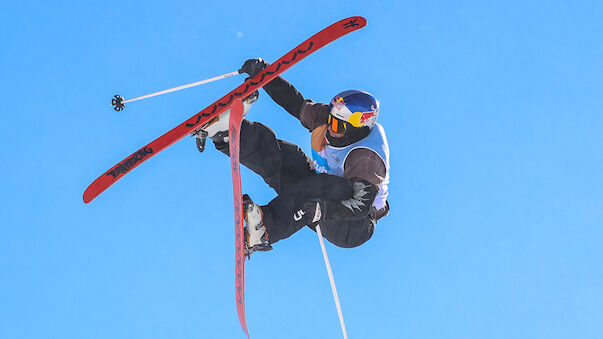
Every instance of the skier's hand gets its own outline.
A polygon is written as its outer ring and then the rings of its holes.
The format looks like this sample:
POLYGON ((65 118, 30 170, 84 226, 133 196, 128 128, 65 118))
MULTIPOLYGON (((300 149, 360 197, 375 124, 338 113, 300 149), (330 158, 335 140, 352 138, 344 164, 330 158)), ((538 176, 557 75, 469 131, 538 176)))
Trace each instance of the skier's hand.
POLYGON ((319 223, 325 219, 326 214, 324 201, 321 199, 312 199, 312 200, 304 204, 304 212, 307 217, 306 221, 308 225, 311 225, 319 223))
POLYGON ((266 61, 260 58, 256 58, 254 59, 249 59, 245 61, 240 70, 240 72, 242 72, 246 73, 251 77, 253 77, 264 69, 269 65, 266 61))

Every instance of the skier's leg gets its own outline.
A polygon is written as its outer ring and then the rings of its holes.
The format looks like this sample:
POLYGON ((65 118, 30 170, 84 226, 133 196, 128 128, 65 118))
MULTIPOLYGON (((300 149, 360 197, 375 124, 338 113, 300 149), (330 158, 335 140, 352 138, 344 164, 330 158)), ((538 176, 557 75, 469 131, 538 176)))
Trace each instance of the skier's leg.
POLYGON ((307 207, 304 205, 311 200, 317 198, 334 201, 344 200, 352 194, 353 190, 346 179, 326 174, 315 174, 304 179, 298 180, 296 184, 290 186, 280 192, 278 196, 271 201, 266 205, 261 207, 264 214, 264 223, 269 234, 268 238, 271 244, 290 236, 312 221, 313 211, 306 211, 307 207))
MULTIPOLYGON (((241 124, 240 135, 240 151, 239 158, 241 164, 250 169, 261 176, 267 184, 271 187, 278 193, 300 180, 315 174, 313 167, 312 162, 299 147, 291 143, 278 139, 272 129, 260 123, 251 121, 244 119, 241 124)), ((218 133, 213 139, 216 149, 229 156, 229 148, 228 144, 227 133, 218 133)))
MULTIPOLYGON (((357 220, 325 220, 320 222, 320 227, 324 238, 338 247, 349 248, 360 246, 371 238, 374 232, 376 221, 370 217, 357 220)), ((315 231, 315 226, 309 226, 309 227, 315 231)))
POLYGON ((243 197, 243 210, 246 224, 244 233, 245 251, 246 255, 249 255, 257 251, 267 251, 272 249, 272 248, 268 241, 268 235, 263 220, 263 214, 260 206, 253 202, 249 196, 246 193, 243 197))
MULTIPOLYGON (((278 196, 268 204, 261 207, 264 222, 270 244, 290 236, 307 224, 308 220, 299 214, 305 203, 314 198, 318 198, 335 201, 345 199, 354 192, 346 179, 324 174, 316 174, 311 161, 299 147, 291 143, 278 139, 272 129, 260 123, 243 120, 240 131, 240 163, 261 176, 267 184, 277 192, 278 196)), ((334 229, 325 223, 325 238, 337 245, 343 247, 354 247, 369 239, 372 234, 372 224, 353 223, 353 230, 347 235, 342 235, 345 231, 345 227, 340 230, 334 229)), ((212 139, 216 148, 225 154, 229 156, 228 133, 217 133, 212 139)))
MULTIPOLYGON (((300 230, 303 226, 307 225, 314 230, 316 224, 312 222, 316 213, 316 204, 312 199, 321 199, 325 201, 342 201, 347 199, 354 193, 354 189, 347 179, 327 174, 316 174, 302 180, 284 190, 275 198, 266 205, 261 206, 263 213, 263 220, 268 236, 268 241, 272 244, 288 237, 300 230)), ((376 223, 375 217, 371 214, 364 218, 356 220, 324 219, 319 221, 324 238, 337 246, 347 248, 357 247, 369 240, 372 236, 376 223)))
MULTIPOLYGON (((204 152, 207 137, 219 139, 221 140, 220 135, 227 137, 229 126, 229 121, 231 108, 228 108, 222 113, 214 118, 209 122, 199 129, 195 131, 192 135, 196 137, 196 145, 199 152, 204 152)), ((257 100, 260 92, 256 91, 243 99, 243 103, 244 109, 243 116, 245 116, 253 103, 257 100)))

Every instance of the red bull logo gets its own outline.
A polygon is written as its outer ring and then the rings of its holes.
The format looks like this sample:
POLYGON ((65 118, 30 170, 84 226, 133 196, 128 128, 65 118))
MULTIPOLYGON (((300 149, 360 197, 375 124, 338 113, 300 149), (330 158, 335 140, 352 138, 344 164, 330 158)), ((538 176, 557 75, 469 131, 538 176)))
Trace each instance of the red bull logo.
POLYGON ((354 113, 349 116, 348 121, 349 122, 355 127, 361 127, 365 125, 366 123, 371 121, 371 119, 376 118, 378 112, 374 111, 362 112, 359 111, 354 113))
POLYGON ((376 115, 374 111, 369 111, 371 112, 362 112, 361 116, 360 117, 360 124, 363 125, 371 118, 375 116, 376 115))
POLYGON ((343 97, 335 97, 332 101, 333 106, 337 108, 338 109, 340 109, 345 106, 345 101, 344 103, 343 97))

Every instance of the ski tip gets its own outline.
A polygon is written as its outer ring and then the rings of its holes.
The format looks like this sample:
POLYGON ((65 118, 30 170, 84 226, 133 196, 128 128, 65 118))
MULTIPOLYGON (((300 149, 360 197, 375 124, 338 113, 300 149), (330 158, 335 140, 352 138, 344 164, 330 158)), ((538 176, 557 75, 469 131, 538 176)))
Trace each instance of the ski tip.
POLYGON ((367 25, 367 21, 364 17, 360 16, 354 16, 342 20, 339 22, 343 24, 345 28, 351 28, 358 29, 362 28, 367 25))
POLYGON ((93 200, 93 196, 92 198, 88 192, 88 190, 86 190, 83 195, 83 201, 86 205, 87 204, 93 200))
POLYGON ((355 16, 351 18, 354 19, 358 19, 360 24, 363 26, 366 25, 367 21, 366 18, 365 18, 361 16, 355 16))
POLYGON ((240 109, 243 110, 244 108, 244 106, 242 100, 240 98, 236 98, 238 99, 235 99, 232 105, 232 107, 236 109, 240 109))
POLYGON ((93 200, 98 196, 98 193, 95 193, 93 188, 94 184, 93 182, 85 191, 83 194, 83 202, 87 204, 91 202, 93 200))

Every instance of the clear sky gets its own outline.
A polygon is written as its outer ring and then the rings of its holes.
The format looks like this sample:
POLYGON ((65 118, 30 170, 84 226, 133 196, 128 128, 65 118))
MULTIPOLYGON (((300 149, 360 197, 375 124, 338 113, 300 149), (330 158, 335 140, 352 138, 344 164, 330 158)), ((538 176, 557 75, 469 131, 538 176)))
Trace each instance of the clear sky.
MULTIPOLYGON (((2 145, 2 181, 0 185, 0 338, 244 338, 236 317, 234 285, 234 234, 229 159, 210 147, 199 155, 191 138, 185 138, 130 173, 87 206, 82 201, 82 192, 92 181, 116 163, 221 97, 243 81, 243 76, 131 104, 121 113, 108 106, 114 94, 133 97, 236 70, 247 58, 262 57, 272 62, 319 30, 347 16, 360 15, 368 20, 367 26, 314 53, 284 74, 305 96, 324 103, 341 90, 359 88, 373 93, 382 102, 379 120, 388 133, 391 156, 390 215, 378 223, 374 238, 358 249, 343 249, 327 244, 350 338, 603 338, 603 6, 600 1, 258 1, 81 1, 3 1, 0 7, 0 141, 2 145)), ((306 228, 246 262, 246 298, 248 325, 253 338, 340 338, 338 319, 316 234, 306 228)), ((247 118, 269 124, 280 137, 309 150, 309 134, 263 92, 247 118)), ((275 195, 253 172, 243 172, 243 190, 262 204, 275 195)))

